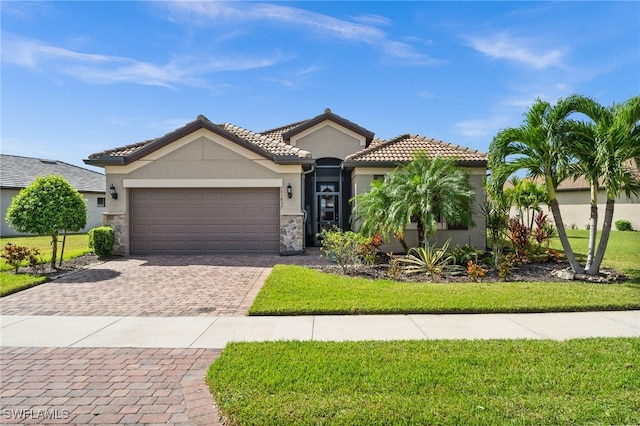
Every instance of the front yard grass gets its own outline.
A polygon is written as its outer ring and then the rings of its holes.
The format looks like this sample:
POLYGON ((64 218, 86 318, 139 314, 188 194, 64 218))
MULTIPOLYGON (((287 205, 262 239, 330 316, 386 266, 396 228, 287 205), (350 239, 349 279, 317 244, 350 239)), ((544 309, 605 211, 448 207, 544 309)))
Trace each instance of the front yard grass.
MULTIPOLYGON (((42 276, 26 274, 15 274, 6 272, 13 269, 4 259, 0 259, 0 296, 5 296, 21 290, 29 288, 47 281, 46 277, 42 276)), ((22 237, 4 237, 0 238, 0 251, 8 243, 18 246, 25 246, 31 248, 37 248, 41 254, 41 263, 49 263, 51 260, 52 249, 50 236, 24 236, 22 237)), ((88 234, 71 234, 66 237, 63 265, 65 260, 84 255, 92 252, 88 245, 88 234)), ((62 236, 60 236, 58 244, 58 260, 62 249, 62 236)), ((27 262, 23 262, 25 267, 27 262)))
MULTIPOLYGON (((572 282, 505 282, 461 283, 404 283, 385 280, 373 281, 360 278, 333 275, 302 267, 280 265, 276 266, 250 308, 249 315, 367 314, 455 313, 551 312, 640 309, 640 268, 637 262, 637 254, 640 250, 640 232, 626 232, 612 231, 604 265, 618 269, 630 276, 632 280, 619 284, 603 284, 572 282)), ((568 230, 574 250, 583 257, 586 252, 588 235, 587 230, 568 230)), ((559 240, 553 245, 560 245, 559 240)))
POLYGON ((617 284, 517 282, 465 283, 409 283, 380 280, 376 281, 360 278, 334 275, 298 266, 276 265, 254 302, 248 315, 300 315, 323 314, 397 314, 483 313, 548 312, 640 309, 640 285, 631 283, 617 284))
POLYGON ((486 424, 640 424, 640 338, 600 338, 564 341, 506 340, 471 341, 317 342, 230 343, 208 372, 207 381, 224 415, 237 425, 294 425, 486 424))

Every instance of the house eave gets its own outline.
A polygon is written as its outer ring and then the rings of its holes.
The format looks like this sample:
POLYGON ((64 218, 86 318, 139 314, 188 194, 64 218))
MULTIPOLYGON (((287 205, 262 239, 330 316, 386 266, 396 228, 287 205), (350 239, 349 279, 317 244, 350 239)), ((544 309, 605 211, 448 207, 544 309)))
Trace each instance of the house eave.
POLYGON ((315 163, 315 160, 312 158, 303 158, 296 156, 289 156, 282 155, 278 156, 274 156, 273 160, 275 164, 284 165, 310 165, 315 163))

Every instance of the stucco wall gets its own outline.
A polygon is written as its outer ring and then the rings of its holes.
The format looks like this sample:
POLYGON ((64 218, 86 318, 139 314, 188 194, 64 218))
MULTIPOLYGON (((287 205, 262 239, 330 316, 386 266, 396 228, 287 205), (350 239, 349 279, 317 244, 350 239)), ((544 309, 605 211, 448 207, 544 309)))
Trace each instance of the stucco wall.
MULTIPOLYGON (((451 246, 469 244, 480 249, 484 249, 486 245, 486 221, 482 211, 482 207, 484 203, 484 194, 482 184, 486 172, 484 168, 474 168, 469 170, 470 174, 470 182, 476 193, 476 200, 474 212, 474 219, 476 226, 472 227, 467 230, 450 230, 446 229, 446 223, 440 224, 439 229, 429 240, 433 243, 440 245, 444 243, 447 239, 451 239, 451 246)), ((371 183, 376 175, 383 175, 393 170, 392 168, 357 168, 353 170, 352 177, 353 193, 358 194, 366 192, 369 190, 371 183)), ((410 247, 418 245, 417 228, 414 224, 408 224, 405 233, 405 240, 410 247)), ((381 246, 382 251, 402 252, 403 248, 395 239, 388 245, 381 246)), ((357 230, 358 223, 354 226, 357 230)))
MULTIPOLYGON (((269 188, 277 187, 280 191, 280 215, 285 217, 301 215, 301 179, 302 167, 298 165, 279 165, 270 160, 239 145, 206 130, 201 129, 131 164, 124 166, 109 166, 105 167, 107 187, 113 184, 118 193, 118 199, 114 200, 109 197, 107 201, 107 211, 105 218, 117 218, 121 231, 128 233, 129 213, 127 208, 129 192, 136 188, 269 188), (287 187, 290 183, 292 188, 292 198, 288 198, 287 187)), ((122 235, 120 240, 128 243, 128 235, 122 235)), ((123 254, 128 254, 127 246, 123 254)), ((288 236, 291 230, 287 227, 288 236)), ((298 245, 302 246, 302 239, 298 245)))
POLYGON ((312 153, 313 158, 338 158, 343 160, 348 156, 365 148, 365 138, 347 129, 338 126, 331 122, 327 121, 315 126, 291 138, 291 144, 312 153))
MULTIPOLYGON (((106 208, 97 206, 97 197, 108 197, 103 193, 81 193, 82 197, 87 201, 87 226, 79 232, 87 232, 91 229, 98 226, 102 226, 103 222, 102 215, 106 208)), ((2 189, 0 192, 0 202, 1 206, 0 211, 2 215, 1 236, 7 236, 22 235, 22 233, 18 233, 14 228, 9 227, 5 220, 7 209, 11 204, 13 197, 17 195, 19 191, 14 189, 2 189)))
MULTIPOLYGON (((567 228, 573 225, 580 229, 586 229, 589 222, 590 212, 590 190, 582 190, 580 191, 561 191, 557 192, 557 198, 560 208, 563 222, 567 228)), ((630 221, 634 230, 640 230, 640 197, 634 196, 628 199, 623 195, 615 199, 615 203, 612 229, 615 229, 615 221, 622 219, 630 221)), ((598 194, 598 229, 602 229, 603 222, 606 205, 606 194, 602 189, 598 194)), ((553 219, 551 214, 548 215, 553 219)))

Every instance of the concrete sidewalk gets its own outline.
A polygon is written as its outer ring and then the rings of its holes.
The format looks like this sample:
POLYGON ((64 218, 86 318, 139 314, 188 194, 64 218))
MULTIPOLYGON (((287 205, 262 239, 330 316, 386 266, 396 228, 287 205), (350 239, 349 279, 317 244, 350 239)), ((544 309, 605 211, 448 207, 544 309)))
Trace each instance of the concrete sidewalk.
POLYGON ((231 341, 315 340, 320 341, 372 340, 470 339, 549 339, 560 340, 591 337, 640 337, 640 311, 607 311, 601 312, 510 314, 403 315, 375 315, 267 317, 158 317, 90 316, 0 316, 0 347, 49 347, 72 348, 92 347, 179 348, 197 348, 220 349, 231 341))

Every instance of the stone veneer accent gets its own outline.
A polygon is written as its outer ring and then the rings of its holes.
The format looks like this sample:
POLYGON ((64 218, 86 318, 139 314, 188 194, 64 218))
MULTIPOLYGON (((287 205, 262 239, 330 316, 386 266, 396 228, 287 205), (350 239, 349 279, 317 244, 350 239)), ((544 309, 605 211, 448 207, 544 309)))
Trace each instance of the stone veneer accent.
POLYGON ((288 254, 301 253, 304 249, 303 245, 304 237, 303 214, 298 214, 280 215, 280 254, 288 254))
POLYGON ((125 256, 128 244, 128 229, 126 217, 126 214, 116 214, 104 213, 103 220, 104 225, 111 226, 114 230, 115 238, 113 254, 124 255, 125 256))

